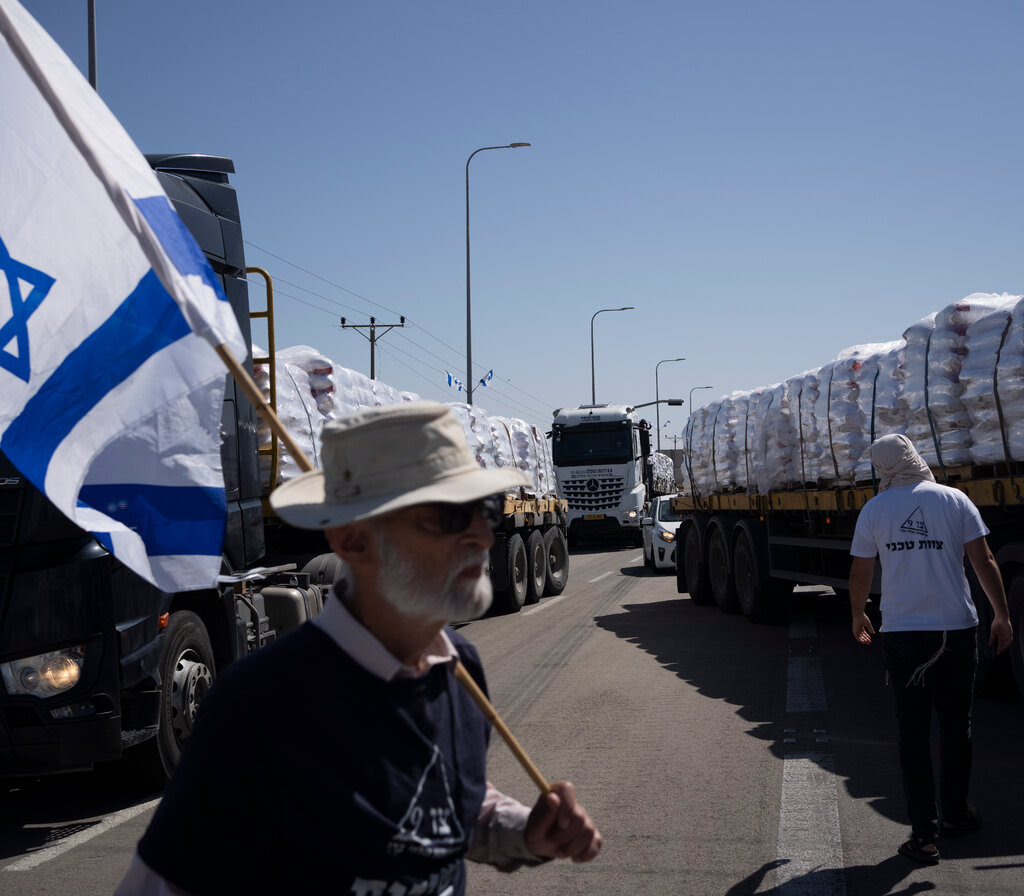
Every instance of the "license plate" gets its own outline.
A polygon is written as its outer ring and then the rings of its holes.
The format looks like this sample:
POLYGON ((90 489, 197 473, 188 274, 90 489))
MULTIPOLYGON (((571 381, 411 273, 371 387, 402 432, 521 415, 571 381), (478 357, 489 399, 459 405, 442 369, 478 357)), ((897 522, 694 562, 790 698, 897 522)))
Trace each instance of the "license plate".
POLYGON ((604 514, 584 514, 584 518, 588 520, 599 520, 604 518, 604 514))

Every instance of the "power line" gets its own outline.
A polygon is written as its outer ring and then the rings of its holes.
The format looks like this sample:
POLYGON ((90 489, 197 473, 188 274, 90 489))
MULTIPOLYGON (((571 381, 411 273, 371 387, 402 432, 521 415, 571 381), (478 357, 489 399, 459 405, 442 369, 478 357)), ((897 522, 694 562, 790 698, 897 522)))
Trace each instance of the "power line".
MULTIPOLYGON (((245 239, 245 244, 309 275, 327 284, 374 306, 393 313, 392 309, 324 277, 245 239)), ((282 278, 277 278, 280 282, 301 290, 339 307, 358 313, 362 311, 299 284, 293 283, 282 278)), ((419 330, 461 359, 465 359, 465 354, 447 343, 410 318, 406 323, 419 330)), ((545 409, 539 413, 542 417, 548 413, 547 402, 506 380, 501 381, 545 409)), ((429 355, 445 365, 445 369, 452 366, 444 359, 414 341, 402 332, 395 335, 405 339, 421 351, 429 355)), ((280 295, 287 297, 325 313, 332 313, 327 309, 289 293, 279 291, 280 295)), ((497 388, 493 394, 503 397, 506 402, 520 408, 526 407, 497 388)), ((481 372, 486 368, 480 365, 481 372)), ((535 414, 539 411, 528 411, 535 414)))

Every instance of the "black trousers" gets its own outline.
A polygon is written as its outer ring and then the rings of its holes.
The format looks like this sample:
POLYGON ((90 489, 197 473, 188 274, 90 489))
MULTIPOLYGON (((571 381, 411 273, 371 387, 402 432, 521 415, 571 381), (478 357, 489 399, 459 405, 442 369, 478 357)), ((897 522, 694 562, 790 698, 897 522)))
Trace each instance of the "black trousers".
POLYGON ((933 710, 938 723, 940 774, 938 793, 943 819, 955 823, 963 822, 968 812, 968 791, 972 761, 972 733, 971 726, 974 681, 977 664, 976 628, 948 631, 882 632, 882 644, 898 727, 899 754, 908 814, 914 835, 931 840, 939 833, 936 803, 936 783, 932 760, 931 737, 933 710))

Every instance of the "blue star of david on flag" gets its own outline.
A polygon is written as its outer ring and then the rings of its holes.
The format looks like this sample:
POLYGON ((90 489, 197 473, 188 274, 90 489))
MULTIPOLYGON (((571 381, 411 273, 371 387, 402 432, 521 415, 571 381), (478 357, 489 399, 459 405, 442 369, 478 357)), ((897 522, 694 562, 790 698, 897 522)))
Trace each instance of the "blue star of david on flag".
POLYGON ((0 326, 0 366, 25 382, 29 381, 31 369, 30 352, 27 323, 28 319, 46 297, 55 282, 54 278, 12 258, 4 243, 0 237, 0 268, 5 274, 11 311, 11 317, 0 326), (23 294, 23 284, 29 287, 27 294, 23 294), (9 351, 12 344, 16 344, 16 352, 9 351))

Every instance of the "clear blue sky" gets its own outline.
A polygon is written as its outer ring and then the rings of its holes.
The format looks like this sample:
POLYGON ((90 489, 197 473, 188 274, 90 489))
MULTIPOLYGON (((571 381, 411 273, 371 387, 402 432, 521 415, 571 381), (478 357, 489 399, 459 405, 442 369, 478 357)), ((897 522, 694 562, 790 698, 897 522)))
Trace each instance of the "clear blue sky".
MULTIPOLYGON (((686 398, 696 385, 695 405, 736 390, 768 385, 832 360, 845 346, 896 339, 914 321, 974 291, 1024 293, 1022 6, 1009 0, 892 2, 607 0, 374 0, 323 2, 98 0, 99 92, 144 152, 209 152, 234 158, 248 260, 275 276, 278 345, 311 344, 341 365, 369 373, 369 342, 356 331, 339 329, 339 319, 409 323, 378 340, 377 378, 425 397, 459 401, 443 373, 466 371, 465 163, 475 148, 528 140, 532 148, 479 153, 471 164, 473 357, 478 376, 493 368, 494 382, 473 397, 486 410, 547 425, 554 407, 590 402, 591 318, 597 309, 634 305, 636 311, 600 314, 594 321, 597 401, 635 403, 654 400, 657 361, 685 356, 658 369, 659 395, 686 398)), ((87 72, 86 0, 30 0, 25 6, 87 72)), ((688 409, 661 408, 665 437, 681 432, 688 409)))

